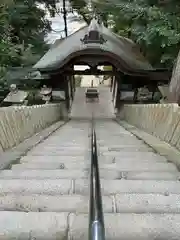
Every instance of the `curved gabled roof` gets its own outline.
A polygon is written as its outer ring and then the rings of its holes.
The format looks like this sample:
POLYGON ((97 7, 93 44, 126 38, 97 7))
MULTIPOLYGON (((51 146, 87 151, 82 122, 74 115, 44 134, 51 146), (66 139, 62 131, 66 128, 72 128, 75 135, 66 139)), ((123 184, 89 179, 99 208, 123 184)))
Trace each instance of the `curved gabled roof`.
POLYGON ((152 66, 148 63, 140 52, 136 44, 132 40, 118 36, 102 25, 99 25, 95 19, 93 19, 90 25, 82 28, 66 38, 60 41, 58 45, 56 41, 56 46, 52 46, 50 50, 37 62, 34 68, 39 69, 41 71, 50 71, 59 69, 78 53, 78 56, 84 55, 86 51, 94 55, 96 51, 101 53, 102 56, 107 54, 111 55, 115 58, 120 62, 123 62, 126 67, 131 71, 135 71, 153 70, 152 66), (86 43, 81 40, 92 31, 97 32, 105 40, 102 42, 95 41, 86 42, 86 43))

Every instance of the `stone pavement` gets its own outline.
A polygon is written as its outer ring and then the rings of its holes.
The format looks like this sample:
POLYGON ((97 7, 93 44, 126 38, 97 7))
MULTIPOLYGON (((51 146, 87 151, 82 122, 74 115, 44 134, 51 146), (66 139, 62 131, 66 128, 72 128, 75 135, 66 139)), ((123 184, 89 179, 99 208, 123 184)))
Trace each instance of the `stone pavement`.
MULTIPOLYGON (((0 171, 0 239, 24 239, 22 240, 31 239, 74 239, 87 239, 88 228, 89 184, 90 156, 90 121, 84 120, 71 120, 45 140, 37 145, 21 158, 19 163, 12 165, 11 169, 0 171)), ((100 173, 102 187, 104 218, 105 216, 106 239, 141 239, 145 240, 156 239, 179 239, 180 235, 180 210, 179 206, 180 198, 180 175, 175 165, 169 162, 162 156, 158 155, 142 141, 110 119, 106 120, 98 119, 95 124, 97 136, 100 173)))
POLYGON ((86 88, 80 87, 82 88, 77 88, 76 91, 75 97, 72 105, 71 114, 70 116, 74 119, 76 118, 81 119, 91 119, 93 112, 93 114, 96 119, 99 118, 105 119, 109 118, 111 119, 115 117, 114 113, 114 109, 112 101, 112 94, 110 91, 109 87, 98 87, 99 93, 99 101, 97 102, 86 102, 85 99, 85 94, 86 88))

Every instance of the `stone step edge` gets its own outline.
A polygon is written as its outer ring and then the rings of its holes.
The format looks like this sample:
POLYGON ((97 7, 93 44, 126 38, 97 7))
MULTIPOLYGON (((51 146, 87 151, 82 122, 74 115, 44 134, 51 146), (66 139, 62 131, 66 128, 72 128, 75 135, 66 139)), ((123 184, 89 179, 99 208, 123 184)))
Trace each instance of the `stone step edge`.
MULTIPOLYGON (((89 201, 89 196, 77 195, 69 195, 57 196, 34 194, 29 195, 27 194, 21 195, 15 194, 0 195, 0 212, 6 211, 13 212, 65 212, 82 214, 83 213, 88 213, 89 201), (67 203, 64 208, 61 206, 67 203), (54 201, 54 205, 52 204, 54 201)), ((161 194, 115 194, 117 195, 102 196, 103 204, 103 213, 129 213, 136 214, 155 213, 159 214, 166 213, 171 213, 180 214, 179 203, 180 194, 172 194, 169 196, 165 196, 161 194)))
MULTIPOLYGON (((79 240, 88 238, 88 228, 89 218, 88 214, 48 213, 42 212, 36 213, 10 212, 5 211, 0 213, 0 230, 3 235, 3 239, 12 239, 12 235, 14 239, 22 239, 26 240, 33 239, 60 239, 58 240, 70 239, 79 240)), ((180 215, 168 214, 114 214, 108 213, 104 214, 105 224, 106 238, 114 240, 117 239, 142 239, 146 240, 151 239, 157 239, 157 233, 158 235, 158 239, 162 239, 166 240, 171 239, 179 239, 180 230, 178 222, 180 222, 180 215)))
MULTIPOLYGON (((0 180, 4 179, 23 179, 27 180, 29 179, 40 180, 45 179, 43 180, 52 179, 86 179, 88 178, 90 173, 86 170, 82 171, 77 169, 70 169, 72 170, 66 169, 44 170, 40 169, 36 170, 27 169, 29 170, 24 170, 24 175, 21 175, 22 170, 14 169, 16 170, 4 170, 0 171, 0 180), (76 174, 78 173, 80 174, 77 178, 76 174), (72 175, 69 174, 69 172, 72 172, 72 175), (58 172, 59 176, 56 176, 58 172), (64 175, 67 173, 67 176, 64 175), (55 174, 56 172, 56 175, 52 175, 55 174), (62 176, 61 173, 63 174, 62 176)), ((150 172, 142 171, 128 171, 126 172, 124 171, 100 169, 100 181, 101 179, 114 180, 112 179, 140 180, 144 180, 173 181, 171 180, 176 181, 180 180, 180 173, 178 172, 167 172, 169 171, 160 172, 148 171, 150 172), (111 174, 107 176, 103 174, 111 174), (102 170, 105 172, 101 172, 102 170)))
MULTIPOLYGON (((14 192, 21 194, 22 192, 32 194, 32 193, 52 195, 75 194, 89 196, 89 179, 86 180, 82 179, 71 180, 69 179, 49 179, 45 181, 43 179, 39 180, 35 179, 27 180, 23 179, 4 179, 6 180, 0 179, 0 191, 5 194, 14 192)), ((102 195, 110 195, 120 193, 135 193, 139 194, 141 193, 148 194, 152 193, 157 194, 163 194, 167 196, 170 194, 180 194, 180 181, 168 181, 146 180, 147 181, 141 180, 123 180, 125 179, 119 180, 107 180, 103 179, 101 182, 101 191, 102 195)))

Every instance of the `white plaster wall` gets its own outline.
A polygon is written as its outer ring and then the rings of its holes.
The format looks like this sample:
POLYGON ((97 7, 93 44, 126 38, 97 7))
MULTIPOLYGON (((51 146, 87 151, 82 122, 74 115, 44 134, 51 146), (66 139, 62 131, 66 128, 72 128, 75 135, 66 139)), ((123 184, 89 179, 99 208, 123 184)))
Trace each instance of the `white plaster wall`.
POLYGON ((81 87, 91 87, 91 83, 93 79, 93 85, 94 87, 98 87, 99 85, 99 78, 98 78, 94 76, 88 75, 86 75, 82 77, 81 83, 81 87))

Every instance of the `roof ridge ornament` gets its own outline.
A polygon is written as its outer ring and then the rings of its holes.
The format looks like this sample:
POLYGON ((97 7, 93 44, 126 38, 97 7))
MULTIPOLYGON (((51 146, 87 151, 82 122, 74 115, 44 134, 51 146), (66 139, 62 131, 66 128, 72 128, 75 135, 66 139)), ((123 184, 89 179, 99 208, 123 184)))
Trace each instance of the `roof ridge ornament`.
POLYGON ((80 39, 82 43, 86 44, 93 43, 97 43, 102 44, 106 42, 106 41, 103 36, 104 35, 99 32, 99 30, 100 28, 98 23, 96 19, 94 18, 93 18, 90 24, 88 29, 88 33, 86 34, 85 35, 83 39, 80 39))

